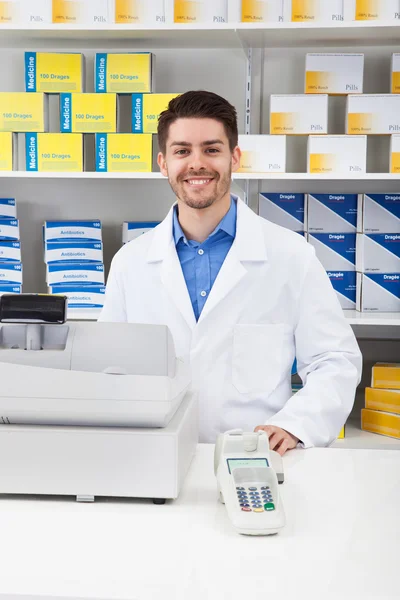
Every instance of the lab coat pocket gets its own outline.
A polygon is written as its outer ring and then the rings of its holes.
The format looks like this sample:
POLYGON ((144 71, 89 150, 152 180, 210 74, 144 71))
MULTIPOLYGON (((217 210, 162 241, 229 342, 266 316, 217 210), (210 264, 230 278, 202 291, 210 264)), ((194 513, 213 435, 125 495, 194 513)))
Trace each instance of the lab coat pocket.
POLYGON ((242 394, 246 394, 267 396, 276 388, 282 376, 282 371, 284 367, 284 350, 292 335, 290 328, 284 324, 263 324, 261 325, 235 325, 234 330, 232 366, 232 382, 235 388, 242 394))

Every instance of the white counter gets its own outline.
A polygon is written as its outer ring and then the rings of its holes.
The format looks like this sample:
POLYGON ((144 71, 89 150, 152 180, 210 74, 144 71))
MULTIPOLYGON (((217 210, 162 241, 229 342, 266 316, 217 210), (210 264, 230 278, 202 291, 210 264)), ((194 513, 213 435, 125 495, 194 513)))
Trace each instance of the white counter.
POLYGON ((279 536, 255 538, 237 535, 232 529, 224 506, 218 503, 213 472, 213 445, 200 445, 179 500, 158 507, 145 500, 99 500, 94 504, 78 504, 72 499, 0 497, 1 524, 0 559, 0 594, 19 594, 140 600, 236 600, 248 598, 285 600, 289 598, 315 600, 398 599, 400 542, 400 453, 395 450, 348 450, 328 449, 294 450, 284 458, 286 482, 281 488, 288 524, 279 536))

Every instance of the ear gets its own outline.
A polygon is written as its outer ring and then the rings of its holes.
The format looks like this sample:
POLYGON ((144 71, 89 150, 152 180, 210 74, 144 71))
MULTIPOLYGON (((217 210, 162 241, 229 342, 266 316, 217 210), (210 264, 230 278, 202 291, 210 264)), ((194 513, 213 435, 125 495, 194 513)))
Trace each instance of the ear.
POLYGON ((240 167, 241 151, 239 147, 238 146, 233 150, 232 155, 232 172, 236 172, 240 167))
POLYGON ((165 177, 168 177, 168 172, 166 160, 164 156, 161 152, 159 152, 157 158, 157 162, 161 172, 165 177))

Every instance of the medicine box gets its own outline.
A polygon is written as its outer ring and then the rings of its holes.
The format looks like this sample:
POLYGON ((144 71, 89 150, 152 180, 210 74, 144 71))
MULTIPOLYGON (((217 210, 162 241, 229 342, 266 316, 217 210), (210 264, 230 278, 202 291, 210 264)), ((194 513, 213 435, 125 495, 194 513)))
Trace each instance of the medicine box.
POLYGON ((60 95, 60 106, 61 128, 61 133, 101 133, 116 132, 117 128, 117 99, 116 94, 108 93, 101 94, 91 93, 82 94, 78 93, 64 93, 60 95))
POLYGON ((30 133, 25 135, 25 161, 26 171, 35 172, 82 172, 84 168, 83 138, 82 134, 76 133, 65 135, 61 133, 30 133))
POLYGON ((154 229, 160 222, 123 222, 122 240, 123 244, 127 243, 154 229))
POLYGON ((0 92, 0 131, 19 132, 43 132, 48 130, 48 98, 45 94, 41 93, 11 92, 0 92))
POLYGON ((68 310, 89 309, 100 309, 104 306, 105 292, 105 286, 98 284, 92 284, 84 285, 78 284, 76 285, 70 284, 58 285, 50 286, 48 290, 50 294, 62 295, 67 297, 68 306, 68 310))
POLYGON ((139 92, 143 93, 154 92, 155 55, 146 52, 130 53, 97 53, 95 59, 95 89, 96 93, 105 93, 109 92, 130 94, 139 92))
POLYGON ((4 240, 17 241, 20 239, 19 228, 19 223, 18 219, 0 218, 0 240, 4 240))
POLYGON ((396 94, 400 93, 400 53, 392 53, 391 72, 391 93, 396 94))
POLYGON ((175 93, 155 94, 143 94, 132 94, 132 133, 149 133, 156 134, 157 132, 158 121, 160 113, 167 110, 170 101, 179 95, 175 93))
POLYGON ((346 10, 346 4, 349 0, 285 0, 285 12, 293 22, 305 22, 309 23, 318 22, 340 22, 344 20, 348 14, 346 10))
POLYGON ((17 218, 17 215, 16 202, 14 198, 0 198, 0 218, 9 218, 13 219, 17 218))
POLYGON ((19 241, 4 241, 0 240, 0 263, 8 262, 21 263, 21 247, 19 241))
POLYGON ((93 242, 77 240, 72 241, 46 242, 44 258, 46 264, 57 262, 77 262, 75 263, 90 262, 103 263, 103 246, 101 242, 93 242))
POLYGON ((394 173, 399 174, 400 172, 400 135, 391 135, 390 152, 390 173, 394 173))
POLYGON ((17 165, 17 149, 15 135, 11 132, 0 132, 0 171, 12 171, 17 165))
POLYGON ((400 233, 400 194, 359 194, 359 204, 357 216, 357 231, 365 233, 400 233))
POLYGON ((320 53, 308 53, 306 57, 305 93, 310 94, 331 94, 346 95, 352 93, 363 93, 364 54, 356 53, 350 54, 320 53))
POLYGON ((356 233, 308 233, 308 241, 314 248, 318 259, 321 263, 326 271, 355 271, 356 265, 356 233))
POLYGON ((43 227, 43 236, 44 242, 53 242, 77 240, 92 242, 102 241, 102 228, 100 220, 70 221, 45 221, 43 227))
POLYGON ((284 173, 286 169, 286 136, 274 135, 239 135, 239 146, 242 152, 240 164, 239 173, 284 173))
POLYGON ((355 271, 328 271, 327 274, 336 293, 343 310, 355 310, 356 306, 356 288, 357 280, 355 271))
POLYGON ((284 0, 241 0, 240 21, 246 23, 257 23, 278 22, 282 22, 284 19, 284 0))
POLYGON ((165 0, 142 0, 115 0, 115 24, 128 24, 151 25, 164 24, 166 20, 165 5, 165 0))
POLYGON ((8 284, 0 283, 0 296, 4 294, 21 294, 22 292, 22 285, 20 284, 8 284))
POLYGON ((356 264, 357 271, 364 273, 400 273, 400 234, 363 234, 359 233, 357 236, 357 259, 356 264))
POLYGON ((321 95, 300 94, 296 95, 271 95, 270 100, 270 134, 295 134, 299 135, 318 134, 328 134, 328 95, 321 95))
POLYGON ((372 374, 371 387, 376 388, 391 389, 395 389, 400 390, 400 363, 388 363, 380 362, 373 365, 372 370, 372 374))
POLYGON ((70 284, 75 285, 78 283, 83 285, 90 284, 100 284, 104 285, 104 265, 101 263, 80 263, 76 264, 72 263, 53 263, 47 266, 46 273, 47 271, 46 280, 48 286, 70 284))
POLYGON ((355 16, 355 20, 396 20, 400 18, 400 0, 346 0, 354 6, 355 16))
POLYGON ((400 133, 400 94, 372 94, 358 95, 356 94, 347 96, 346 133, 352 135, 360 135, 371 134, 382 135, 400 133))
POLYGON ((367 409, 383 411, 391 413, 400 414, 400 389, 379 389, 370 387, 365 388, 365 406, 367 409))
POLYGON ((301 193, 261 193, 259 196, 259 215, 269 221, 293 231, 300 232, 304 231, 305 203, 305 194, 301 193))
POLYGON ((367 136, 358 136, 330 135, 328 136, 309 136, 308 141, 307 172, 315 174, 366 174, 367 148, 367 136))
POLYGON ((25 52, 25 92, 32 92, 58 93, 65 92, 84 92, 85 82, 85 60, 83 54, 73 53, 51 53, 25 52))
POLYGON ((366 409, 361 409, 361 426, 362 430, 398 439, 400 439, 400 415, 366 409))
POLYGON ((77 24, 80 25, 99 25, 113 22, 114 15, 113 4, 114 0, 52 0, 52 23, 71 25, 77 24))
POLYGON ((207 23, 211 23, 215 24, 220 23, 226 23, 228 20, 228 0, 166 0, 169 6, 173 5, 173 17, 174 23, 185 24, 207 23))
POLYGON ((400 274, 396 273, 357 273, 357 310, 364 312, 400 312, 400 274))
POLYGON ((0 263, 0 284, 22 284, 22 263, 16 263, 8 261, 9 262, 0 263))
POLYGON ((306 224, 309 232, 332 233, 344 233, 355 232, 357 224, 358 194, 308 194, 307 201, 307 217, 306 224))
POLYGON ((96 154, 96 172, 152 172, 152 152, 153 140, 151 134, 96 134, 95 138, 96 154))
POLYGON ((0 0, 0 25, 15 24, 47 24, 51 23, 52 17, 52 9, 51 0, 0 0))

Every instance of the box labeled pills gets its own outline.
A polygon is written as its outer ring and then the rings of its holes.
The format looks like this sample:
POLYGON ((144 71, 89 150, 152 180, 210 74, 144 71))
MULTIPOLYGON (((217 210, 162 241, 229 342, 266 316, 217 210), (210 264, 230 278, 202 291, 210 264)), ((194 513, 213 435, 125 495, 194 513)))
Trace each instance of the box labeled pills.
POLYGON ((365 233, 400 233, 400 194, 361 194, 359 197, 359 203, 357 225, 357 231, 365 233))
POLYGON ((259 196, 259 215, 264 218, 276 224, 296 232, 304 232, 305 202, 305 194, 301 193, 261 193, 259 196))
POLYGON ((395 389, 400 390, 400 363, 386 363, 380 362, 375 364, 372 368, 372 372, 371 387, 381 389, 395 389))
POLYGON ((0 263, 0 284, 22 284, 22 263, 16 263, 8 261, 9 262, 0 263))
POLYGON ((282 22, 284 19, 284 4, 283 0, 241 0, 241 11, 240 18, 241 22, 248 23, 282 22))
POLYGON ((57 262, 72 262, 76 263, 89 262, 103 263, 103 246, 101 242, 95 242, 76 240, 72 240, 70 241, 46 242, 44 259, 46 264, 57 262))
POLYGON ((82 284, 100 284, 104 285, 104 265, 100 263, 75 263, 54 263, 47 265, 46 273, 47 272, 46 278, 47 286, 73 284, 71 285, 82 284))
POLYGON ((96 171, 101 172, 152 172, 152 144, 153 142, 151 134, 96 134, 95 140, 96 150, 96 171))
POLYGON ((179 95, 175 93, 173 94, 166 93, 164 94, 132 94, 132 133, 149 133, 156 134, 157 132, 158 120, 160 113, 167 109, 170 101, 179 95))
POLYGON ((400 18, 400 4, 399 0, 348 0, 349 3, 353 3, 355 14, 355 20, 396 20, 400 18))
POLYGON ((0 23, 5 25, 10 24, 47 24, 51 23, 52 17, 51 4, 51 0, 0 0, 0 23))
POLYGON ((43 227, 43 236, 44 242, 55 242, 77 240, 93 242, 102 241, 102 228, 100 220, 70 221, 45 221, 43 227))
POLYGON ((390 145, 390 173, 394 173, 399 174, 400 172, 400 135, 392 135, 390 145))
POLYGON ((65 92, 84 92, 85 82, 85 62, 83 54, 73 53, 51 53, 25 52, 25 92, 32 92, 58 93, 65 92))
POLYGON ((321 174, 359 174, 366 173, 367 151, 367 136, 328 135, 330 136, 309 136, 308 141, 308 148, 307 169, 308 173, 321 174))
POLYGON ((42 93, 10 92, 0 92, 0 131, 17 132, 43 132, 48 130, 48 99, 46 95, 42 93))
POLYGON ((355 271, 356 267, 356 233, 308 233, 308 242, 314 247, 316 255, 326 271, 355 271))
POLYGON ((21 294, 22 292, 22 285, 20 284, 10 284, 0 283, 0 296, 4 294, 21 294))
POLYGON ((25 159, 26 171, 35 172, 82 172, 84 167, 83 152, 83 138, 82 134, 74 133, 67 136, 60 133, 30 133, 25 135, 25 159))
POLYGON ((327 273, 341 305, 342 309, 347 310, 356 310, 356 271, 328 271, 327 273))
POLYGON ((380 389, 369 387, 365 389, 365 407, 368 409, 383 411, 398 414, 400 414, 400 389, 380 389))
POLYGON ((242 152, 240 164, 239 173, 284 173, 286 169, 286 136, 274 135, 239 135, 239 146, 242 152))
POLYGON ((103 94, 89 93, 84 94, 74 93, 64 93, 60 95, 60 107, 61 133, 98 133, 116 132, 117 122, 117 105, 116 94, 108 93, 103 94))
POLYGON ((307 203, 307 228, 309 232, 332 233, 343 233, 356 232, 358 203, 359 198, 357 194, 308 194, 307 203))
POLYGON ((352 93, 363 93, 364 54, 358 53, 347 54, 325 53, 308 53, 306 57, 305 93, 310 94, 331 94, 346 95, 352 93))
POLYGON ((275 135, 282 134, 292 134, 302 135, 315 134, 328 134, 328 95, 321 95, 299 94, 297 95, 271 95, 270 100, 270 133, 275 135))
POLYGON ((58 24, 75 25, 73 24, 83 25, 104 24, 113 22, 114 13, 113 8, 113 0, 52 0, 52 22, 58 24))
POLYGON ((286 4, 286 14, 289 13, 289 20, 296 22, 340 22, 345 20, 346 14, 345 5, 347 0, 285 0, 286 4))
POLYGON ((127 243, 154 229, 160 222, 124 222, 122 232, 122 240, 123 244, 127 243))
POLYGON ((16 202, 14 198, 0 198, 0 218, 5 218, 16 219, 17 215, 16 202))
POLYGON ((0 263, 10 262, 17 263, 21 263, 21 247, 19 241, 4 241, 0 240, 0 263))
POLYGON ((185 24, 208 23, 226 23, 228 20, 228 0, 167 0, 167 2, 172 3, 173 9, 173 17, 174 23, 185 24))
POLYGON ((166 20, 165 7, 165 0, 152 0, 150 3, 149 0, 115 0, 115 24, 128 24, 151 25, 164 24, 166 20))
POLYGON ((396 273, 357 273, 357 310, 363 312, 400 312, 400 274, 396 273))
POLYGON ((382 234, 357 234, 357 271, 365 273, 400 273, 400 234, 382 234))
POLYGON ((396 94, 400 94, 400 53, 392 53, 391 70, 391 93, 396 94))
POLYGON ((12 132, 0 132, 0 171, 12 171, 17 165, 17 149, 15 137, 12 132))
POLYGON ((96 93, 123 93, 127 94, 140 92, 143 93, 154 92, 155 57, 152 53, 144 52, 130 53, 97 53, 95 59, 95 89, 96 93))
POLYGON ((400 94, 372 94, 358 95, 356 94, 347 96, 346 133, 352 135, 363 135, 368 134, 385 135, 389 135, 400 132, 400 94))
POLYGON ((19 223, 18 219, 0 218, 0 240, 4 240, 17 241, 20 239, 19 228, 19 223))
POLYGON ((52 294, 66 296, 68 303, 68 310, 91 309, 100 309, 104 306, 105 292, 105 286, 100 284, 89 284, 85 285, 77 284, 68 284, 66 285, 62 284, 60 285, 54 285, 49 287, 49 293, 52 294))

